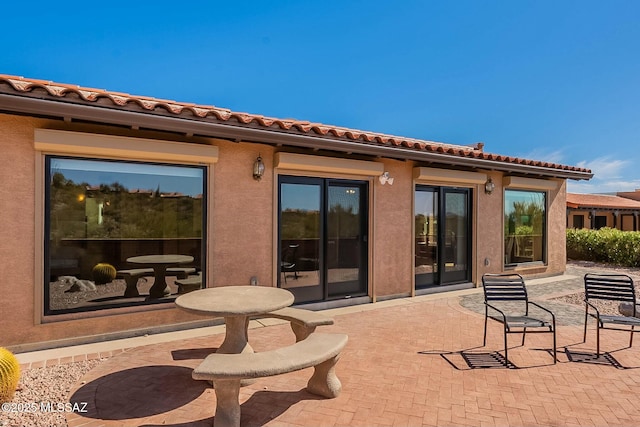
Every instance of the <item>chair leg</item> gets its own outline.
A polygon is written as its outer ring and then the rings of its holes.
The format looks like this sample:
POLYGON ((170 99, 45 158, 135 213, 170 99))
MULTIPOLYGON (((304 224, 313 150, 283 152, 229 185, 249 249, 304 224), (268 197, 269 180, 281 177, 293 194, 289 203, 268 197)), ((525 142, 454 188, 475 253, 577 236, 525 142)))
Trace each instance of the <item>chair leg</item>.
POLYGON ((631 328, 630 337, 630 341, 629 348, 631 348, 632 347, 634 331, 634 325, 632 325, 631 328))
POLYGON ((526 329, 528 328, 524 327, 523 329, 522 340, 522 346, 526 345, 525 344, 526 329))
POLYGON ((484 331, 483 346, 486 346, 487 330, 487 325, 488 317, 487 308, 485 308, 485 316, 484 327, 484 331))
POLYGON ((585 317, 584 328, 583 343, 587 342, 586 341, 587 328, 588 314, 588 309, 589 308, 585 309, 585 317))
POLYGON ((508 368, 508 348, 507 333, 507 329, 505 324, 504 329, 504 338, 505 356, 505 363, 508 368))
POLYGON ((596 354, 599 359, 600 355, 600 327, 599 318, 596 323, 597 323, 597 341, 596 345, 597 349, 596 354))
POLYGON ((557 362, 557 348, 556 331, 555 324, 554 322, 553 329, 553 352, 554 364, 558 363, 557 362))

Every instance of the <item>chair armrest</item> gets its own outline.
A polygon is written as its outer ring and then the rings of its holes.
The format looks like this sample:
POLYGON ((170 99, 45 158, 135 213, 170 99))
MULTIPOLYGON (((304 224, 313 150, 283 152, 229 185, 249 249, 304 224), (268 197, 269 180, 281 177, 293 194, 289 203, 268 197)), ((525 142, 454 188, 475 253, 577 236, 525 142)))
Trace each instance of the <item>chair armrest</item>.
POLYGON ((555 317, 554 313, 550 310, 546 308, 535 302, 531 301, 527 301, 527 303, 539 308, 540 309, 550 314, 552 318, 553 323, 555 324, 555 317))
POLYGON ((503 320, 506 324, 506 316, 504 312, 496 307, 490 304, 485 301, 485 306, 492 309, 496 311, 503 317, 503 320))
POLYGON ((592 308, 596 312, 596 316, 599 320, 600 315, 599 311, 596 306, 595 306, 589 302, 589 301, 585 299, 586 300, 584 300, 587 306, 592 308))

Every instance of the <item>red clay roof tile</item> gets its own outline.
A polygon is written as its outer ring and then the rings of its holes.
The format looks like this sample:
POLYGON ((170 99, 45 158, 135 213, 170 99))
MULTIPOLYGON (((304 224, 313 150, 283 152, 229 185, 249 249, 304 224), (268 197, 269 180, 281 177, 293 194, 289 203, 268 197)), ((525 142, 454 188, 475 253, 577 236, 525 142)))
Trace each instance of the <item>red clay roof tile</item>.
POLYGON ((474 147, 456 145, 395 136, 291 119, 281 119, 240 112, 234 112, 223 108, 179 102, 104 90, 57 83, 49 81, 0 74, 0 89, 3 83, 9 85, 15 92, 24 93, 43 91, 53 97, 67 99, 79 99, 87 103, 97 103, 119 107, 137 106, 146 111, 162 109, 173 115, 189 115, 203 119, 210 117, 217 121, 228 122, 234 120, 243 125, 255 124, 262 127, 271 128, 277 127, 283 130, 294 130, 306 134, 325 136, 331 134, 339 138, 397 147, 401 146, 426 152, 445 153, 449 155, 525 165, 583 173, 592 173, 589 169, 482 152, 485 144, 478 144, 474 147))
POLYGON ((567 193, 567 206, 571 208, 597 208, 640 209, 640 201, 633 200, 618 196, 609 195, 587 194, 567 193))

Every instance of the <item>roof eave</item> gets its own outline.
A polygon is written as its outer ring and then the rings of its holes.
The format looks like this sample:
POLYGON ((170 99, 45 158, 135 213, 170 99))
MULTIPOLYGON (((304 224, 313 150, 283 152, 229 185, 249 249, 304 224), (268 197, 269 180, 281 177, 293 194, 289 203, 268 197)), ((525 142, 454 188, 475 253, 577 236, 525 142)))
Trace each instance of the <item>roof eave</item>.
POLYGON ((364 142, 357 142, 326 136, 311 136, 281 129, 264 129, 241 124, 221 123, 194 117, 172 117, 159 114, 122 110, 98 105, 64 102, 39 98, 0 94, 0 111, 79 120, 130 127, 146 128, 150 129, 261 143, 278 144, 307 148, 322 149, 439 164, 533 175, 566 179, 585 180, 592 178, 593 174, 580 171, 567 170, 468 157, 455 156, 450 154, 428 152, 404 147, 376 145, 364 142))

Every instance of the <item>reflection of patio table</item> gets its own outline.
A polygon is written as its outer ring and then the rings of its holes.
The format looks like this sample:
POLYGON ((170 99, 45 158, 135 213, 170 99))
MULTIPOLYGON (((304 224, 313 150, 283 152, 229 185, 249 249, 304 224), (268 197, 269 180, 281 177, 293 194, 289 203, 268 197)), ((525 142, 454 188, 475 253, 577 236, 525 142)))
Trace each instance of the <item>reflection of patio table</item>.
POLYGON ((166 255, 153 255, 137 256, 129 258, 126 261, 130 263, 137 264, 146 265, 154 269, 154 283, 149 291, 149 298, 160 298, 170 294, 170 289, 166 281, 166 272, 167 268, 173 265, 183 264, 192 262, 195 259, 191 256, 183 255, 174 255, 168 254, 166 255))
POLYGON ((178 307, 189 312, 198 314, 224 318, 226 326, 226 333, 224 341, 217 351, 218 353, 233 354, 237 353, 254 352, 248 341, 248 326, 250 317, 263 314, 289 306, 295 301, 292 293, 284 289, 271 287, 249 286, 225 286, 221 287, 197 290, 178 297, 175 302, 178 307))

